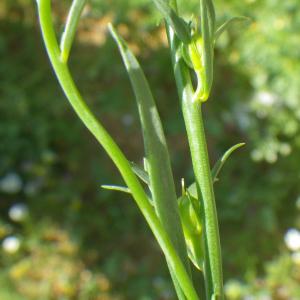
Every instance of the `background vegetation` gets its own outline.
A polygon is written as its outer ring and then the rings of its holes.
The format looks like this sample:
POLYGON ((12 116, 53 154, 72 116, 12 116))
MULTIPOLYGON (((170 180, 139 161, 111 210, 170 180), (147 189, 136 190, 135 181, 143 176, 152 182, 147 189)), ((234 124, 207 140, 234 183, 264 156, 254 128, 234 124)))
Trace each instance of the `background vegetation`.
MULTIPOLYGON (((110 299, 174 299, 171 283, 160 251, 130 197, 122 194, 101 190, 100 184, 121 183, 115 168, 70 109, 51 71, 42 43, 37 22, 34 0, 2 0, 0 4, 0 159, 0 300, 33 299, 110 299)), ((250 25, 239 24, 223 35, 217 43, 213 98, 204 106, 210 150, 214 161, 232 144, 245 141, 248 145, 234 156, 225 167, 216 188, 227 295, 228 299, 300 299, 300 167, 300 50, 300 5, 297 0, 244 0, 216 0, 216 7, 220 23, 229 16, 246 15, 253 19, 250 25)), ((78 84, 95 112, 104 122, 130 159, 141 163, 142 143, 134 100, 128 79, 117 50, 107 33, 106 22, 112 21, 140 59, 154 91, 167 134, 179 192, 181 176, 191 181, 191 165, 164 32, 158 14, 149 0, 120 0, 110 1, 94 0, 85 10, 71 58, 71 68, 78 84)), ((61 32, 67 6, 71 1, 53 1, 58 32, 61 32)), ((187 18, 197 9, 197 1, 182 1, 187 18)))

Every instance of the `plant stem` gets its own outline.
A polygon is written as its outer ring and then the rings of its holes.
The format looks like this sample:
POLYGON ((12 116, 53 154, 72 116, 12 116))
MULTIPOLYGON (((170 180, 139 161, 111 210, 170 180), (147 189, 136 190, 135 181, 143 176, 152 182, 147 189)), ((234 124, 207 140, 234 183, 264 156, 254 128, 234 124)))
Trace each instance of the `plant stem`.
POLYGON ((74 0, 72 3, 67 19, 64 31, 61 38, 60 48, 61 52, 61 59, 63 62, 67 62, 75 35, 80 16, 85 5, 87 1, 88 0, 74 0))
POLYGON ((177 87, 180 95, 184 119, 187 132, 191 155, 198 193, 201 197, 202 217, 204 230, 205 260, 204 259, 205 281, 207 298, 218 297, 223 300, 223 287, 222 264, 218 224, 213 187, 212 181, 204 129, 201 110, 201 105, 198 101, 192 102, 194 92, 188 68, 183 61, 179 53, 179 43, 171 28, 168 26, 168 33, 171 50, 172 59, 177 87))
POLYGON ((199 299, 188 274, 155 212, 148 200, 146 195, 139 181, 131 168, 130 164, 120 149, 108 133, 91 112, 82 98, 73 80, 66 63, 60 59, 61 55, 54 30, 51 15, 51 0, 37 0, 40 24, 45 45, 51 62, 56 75, 65 94, 74 110, 85 125, 103 147, 118 168, 123 178, 131 192, 138 206, 143 214, 151 229, 165 255, 167 260, 177 276, 179 283, 188 300, 199 300, 199 299))
POLYGON ((222 298, 223 293, 222 272, 221 251, 218 224, 213 185, 206 142, 205 134, 200 103, 190 101, 190 98, 182 98, 182 106, 188 137, 193 165, 197 187, 198 195, 201 195, 202 202, 201 202, 204 225, 205 264, 205 277, 207 288, 207 295, 210 299, 214 294, 222 298))

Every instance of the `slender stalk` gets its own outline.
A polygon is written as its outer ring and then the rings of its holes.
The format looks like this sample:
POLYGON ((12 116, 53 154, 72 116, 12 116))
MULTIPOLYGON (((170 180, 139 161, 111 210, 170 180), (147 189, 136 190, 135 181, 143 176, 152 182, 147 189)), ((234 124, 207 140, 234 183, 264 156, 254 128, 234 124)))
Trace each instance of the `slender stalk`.
POLYGON ((209 31, 213 30, 210 25, 207 6, 207 0, 200 0, 201 22, 201 34, 203 38, 203 40, 204 50, 202 54, 203 56, 203 63, 204 67, 205 75, 203 78, 207 81, 204 85, 203 83, 204 89, 204 93, 208 96, 210 92, 211 87, 213 78, 213 48, 211 40, 211 32, 209 31), (206 29, 208 28, 209 30, 206 29))
POLYGON ((37 2, 41 29, 47 51, 54 70, 62 88, 71 105, 81 120, 102 146, 111 158, 119 170, 123 178, 131 192, 135 201, 142 212, 152 231, 165 255, 167 260, 174 271, 180 285, 188 300, 197 300, 199 299, 187 272, 182 263, 169 238, 151 205, 148 200, 146 194, 136 176, 133 172, 127 159, 112 138, 91 112, 82 98, 74 82, 67 66, 66 62, 62 61, 60 55, 61 55, 54 31, 51 15, 51 0, 38 0, 37 2))
POLYGON ((88 0, 74 0, 72 3, 67 19, 64 31, 62 35, 61 40, 60 47, 61 53, 60 57, 63 62, 67 62, 69 57, 69 55, 71 48, 75 35, 80 16, 85 5, 87 1, 88 0))
POLYGON ((223 293, 221 251, 218 224, 213 185, 208 155, 204 128, 201 109, 201 104, 194 102, 194 103, 187 98, 182 98, 182 106, 188 137, 194 170, 198 193, 203 200, 200 205, 203 207, 204 232, 205 258, 205 279, 207 287, 207 295, 210 299, 214 295, 222 297, 223 293))
MULTIPOLYGON (((180 96, 184 119, 187 132, 198 193, 200 195, 203 217, 205 256, 204 264, 206 293, 208 299, 223 299, 223 284, 222 267, 221 252, 218 223, 216 210, 214 193, 212 181, 204 129, 201 110, 201 105, 198 101, 194 102, 192 101, 194 93, 188 68, 181 58, 179 50, 179 42, 169 25, 167 29, 171 51, 172 61, 174 69, 175 77, 178 90, 180 96)), ((176 1, 174 0, 171 2, 176 5, 176 1)))

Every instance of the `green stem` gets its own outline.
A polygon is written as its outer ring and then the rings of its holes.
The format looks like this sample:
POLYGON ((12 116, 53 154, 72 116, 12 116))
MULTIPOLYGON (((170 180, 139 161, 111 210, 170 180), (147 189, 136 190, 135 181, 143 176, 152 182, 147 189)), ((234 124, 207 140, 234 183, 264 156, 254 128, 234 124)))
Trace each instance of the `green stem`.
POLYGON ((67 62, 69 57, 69 55, 71 48, 75 35, 80 16, 85 5, 87 1, 88 0, 74 0, 72 3, 67 19, 64 31, 61 38, 60 48, 61 50, 61 59, 63 62, 67 62))
POLYGON ((189 142, 193 165, 197 185, 198 193, 201 197, 203 199, 201 205, 203 208, 204 232, 205 257, 205 276, 207 287, 207 295, 210 299, 214 294, 222 298, 223 293, 222 272, 221 251, 218 224, 213 185, 206 142, 205 134, 200 103, 190 101, 190 98, 182 98, 182 106, 189 142))
POLYGON ((209 18, 209 13, 207 5, 207 0, 200 0, 201 29, 201 33, 203 40, 204 49, 203 54, 203 62, 205 74, 204 78, 206 82, 203 84, 204 90, 205 95, 209 96, 212 84, 213 78, 213 39, 211 35, 214 34, 214 28, 212 28, 213 24, 213 23, 210 17, 209 18))
POLYGON ((204 261, 206 291, 208 299, 215 297, 223 298, 223 284, 222 267, 221 252, 217 217, 214 194, 208 155, 205 135, 201 111, 201 105, 198 101, 194 102, 192 101, 194 93, 188 68, 183 61, 179 53, 179 43, 169 26, 168 32, 175 77, 181 101, 182 107, 188 138, 197 188, 201 201, 204 224, 203 225, 204 229, 205 263, 204 261))
POLYGON ((51 0, 38 0, 37 2, 41 29, 46 48, 55 73, 65 94, 74 110, 85 125, 103 147, 116 165, 128 187, 131 191, 134 199, 142 212, 151 229, 167 259, 171 267, 174 271, 177 277, 182 289, 189 300, 197 300, 199 299, 187 272, 162 225, 147 198, 146 194, 136 176, 133 172, 127 159, 112 138, 91 112, 82 98, 73 80, 66 63, 62 61, 60 57, 61 53, 57 42, 53 26, 51 14, 51 0))

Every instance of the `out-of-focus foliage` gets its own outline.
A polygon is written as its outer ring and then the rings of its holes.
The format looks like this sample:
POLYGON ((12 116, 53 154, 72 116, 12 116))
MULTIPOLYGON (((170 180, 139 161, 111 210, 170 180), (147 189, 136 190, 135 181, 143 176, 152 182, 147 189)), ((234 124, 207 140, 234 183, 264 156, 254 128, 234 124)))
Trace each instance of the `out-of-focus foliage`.
MULTIPOLYGON (((5 286, 7 289, 1 289, 0 295, 1 299, 75 299, 115 299, 120 299, 111 289, 111 284, 108 278, 103 274, 88 269, 79 256, 79 252, 78 245, 71 241, 69 236, 63 231, 55 227, 53 223, 49 224, 45 223, 36 228, 22 242, 22 248, 17 250, 18 254, 12 252, 13 248, 9 253, 7 246, 3 246, 4 253, 1 257, 6 272, 0 277, 1 286, 5 286), (11 257, 13 253, 16 257, 11 257)), ((24 224, 27 226, 32 226, 32 224, 24 224)))
MULTIPOLYGON (((0 5, 0 240, 0 300, 34 299, 172 299, 172 289, 160 252, 129 196, 99 189, 101 184, 120 184, 120 178, 110 162, 71 111, 55 80, 43 48, 37 23, 34 0, 1 0, 0 5)), ((224 167, 216 188, 228 299, 299 299, 300 290, 298 241, 295 235, 289 244, 283 244, 288 227, 299 228, 300 160, 299 120, 300 116, 300 11, 298 0, 272 0, 260 1, 216 0, 219 24, 232 16, 244 15, 253 19, 250 24, 239 23, 223 33, 217 43, 213 97, 205 105, 206 120, 212 163, 229 147, 237 142, 246 141, 247 145, 233 156, 224 167)), ((106 31, 106 22, 113 21, 140 59, 154 91, 167 134, 179 192, 181 176, 191 183, 191 166, 164 32, 157 12, 149 0, 118 0, 114 1, 92 0, 85 10, 71 57, 71 67, 77 82, 97 116, 101 118, 131 160, 142 162, 142 145, 132 91, 117 51, 106 31)), ((67 7, 71 1, 53 1, 57 31, 61 33, 67 7)), ((181 8, 187 19, 197 12, 197 1, 181 1, 181 8)))

